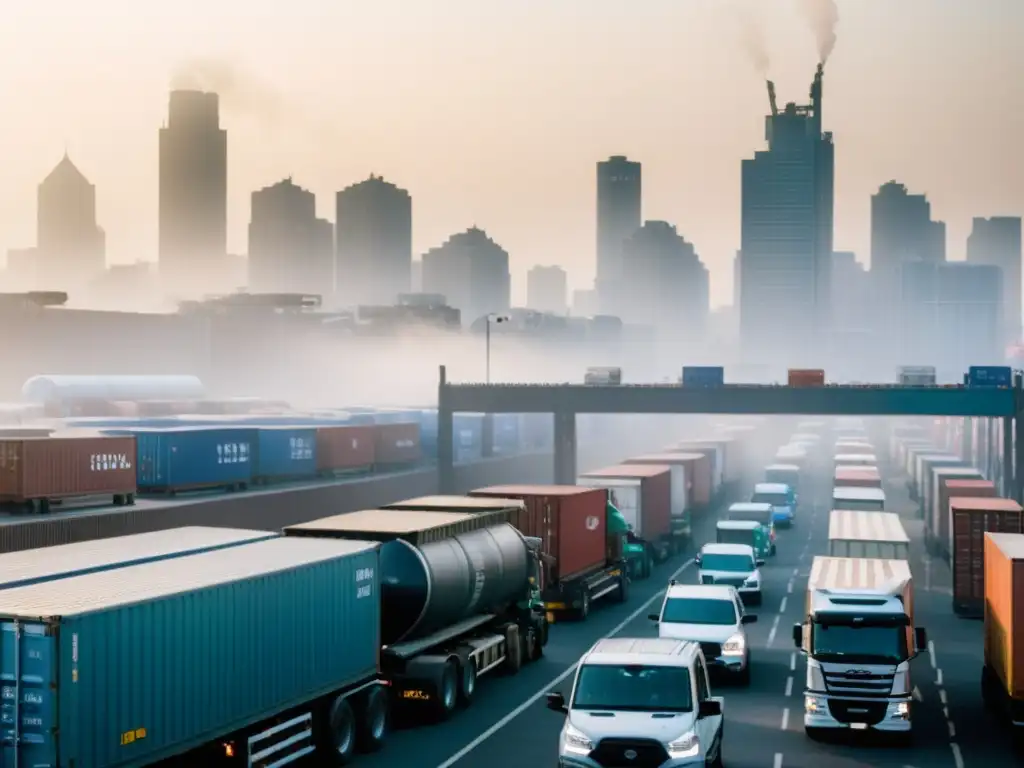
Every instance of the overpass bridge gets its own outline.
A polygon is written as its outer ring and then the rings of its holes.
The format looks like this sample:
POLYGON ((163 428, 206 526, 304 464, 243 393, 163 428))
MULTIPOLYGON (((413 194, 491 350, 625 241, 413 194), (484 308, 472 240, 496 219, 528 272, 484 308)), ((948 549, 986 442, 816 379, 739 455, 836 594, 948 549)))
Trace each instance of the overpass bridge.
MULTIPOLYGON (((680 385, 490 384, 448 382, 445 367, 441 365, 438 396, 438 460, 439 486, 444 493, 454 490, 454 451, 453 414, 457 412, 498 413, 552 413, 554 420, 554 477, 557 484, 574 484, 577 473, 576 450, 576 414, 691 414, 849 416, 961 417, 967 420, 1003 420, 1002 473, 1005 495, 1024 502, 1024 386, 1020 375, 1015 376, 1014 388, 971 388, 963 386, 831 385, 812 387, 793 387, 782 385, 732 384, 711 388, 685 388, 680 385), (1023 446, 1015 458, 1014 445, 1023 446)), ((991 428, 982 432, 990 442, 995 434, 991 428)))

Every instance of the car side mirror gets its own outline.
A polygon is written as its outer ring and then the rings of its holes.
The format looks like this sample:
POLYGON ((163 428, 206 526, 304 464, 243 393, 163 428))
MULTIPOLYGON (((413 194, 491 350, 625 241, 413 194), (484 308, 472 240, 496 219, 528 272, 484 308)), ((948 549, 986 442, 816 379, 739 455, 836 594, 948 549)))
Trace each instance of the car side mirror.
POLYGON ((546 705, 548 709, 563 714, 567 714, 568 710, 565 703, 564 695, 560 692, 549 692, 546 696, 546 705))
POLYGON ((741 618, 741 624, 747 624, 756 623, 758 620, 758 616, 755 614, 744 614, 741 618))
POLYGON ((652 614, 648 614, 648 619, 651 621, 656 622, 660 622, 660 614, 656 613, 650 613, 652 614))
POLYGON ((917 653, 922 653, 927 650, 928 642, 927 633, 925 629, 920 627, 914 629, 915 644, 917 653))
POLYGON ((800 624, 794 624, 792 632, 792 636, 795 647, 799 649, 803 649, 803 626, 800 624))
POLYGON ((715 699, 706 699, 699 702, 698 718, 702 719, 710 717, 719 716, 722 714, 721 702, 715 699))
POLYGON ((760 568, 765 566, 766 562, 764 559, 759 559, 757 560, 756 561, 756 567, 760 568))
POLYGON ((694 564, 698 567, 700 567, 701 563, 701 557, 699 554, 694 557, 694 564))

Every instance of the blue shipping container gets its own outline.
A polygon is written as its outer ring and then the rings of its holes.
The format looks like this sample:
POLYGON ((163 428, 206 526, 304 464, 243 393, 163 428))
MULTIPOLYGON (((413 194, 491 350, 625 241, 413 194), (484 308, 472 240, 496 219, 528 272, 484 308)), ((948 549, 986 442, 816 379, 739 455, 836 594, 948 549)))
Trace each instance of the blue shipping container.
POLYGON ((0 589, 5 589, 188 555, 217 550, 277 537, 278 533, 235 529, 192 526, 163 531, 144 533, 0 554, 0 589))
POLYGON ((5 718, 20 725, 17 740, 3 742, 0 765, 109 767, 146 765, 182 753, 320 696, 376 676, 380 617, 377 544, 324 539, 278 538, 235 548, 0 591, 0 674, 5 682, 5 718))
POLYGON ((437 459, 438 422, 438 411, 435 409, 424 409, 420 411, 419 424, 420 422, 421 443, 421 447, 424 457, 429 460, 437 459))
POLYGON ((258 478, 286 478, 313 477, 317 471, 317 457, 316 453, 317 431, 313 426, 299 427, 271 426, 259 428, 253 475, 258 478))
POLYGON ((453 417, 454 460, 458 462, 468 462, 480 460, 483 454, 483 428, 484 414, 478 413, 456 413, 453 417))
POLYGON ((183 427, 168 429, 148 429, 108 430, 112 434, 130 434, 136 436, 137 456, 137 484, 141 491, 152 490, 224 487, 249 484, 253 476, 252 456, 257 444, 257 429, 241 427, 183 427))
POLYGON ((687 366, 682 368, 682 386, 688 388, 707 388, 722 387, 724 384, 724 367, 718 366, 687 366))
POLYGON ((519 414, 502 413, 493 415, 493 450, 496 455, 513 455, 520 452, 520 424, 521 418, 519 414))
POLYGON ((1011 367, 1001 366, 971 366, 968 372, 967 383, 969 387, 986 388, 1009 388, 1013 386, 1013 376, 1011 367))

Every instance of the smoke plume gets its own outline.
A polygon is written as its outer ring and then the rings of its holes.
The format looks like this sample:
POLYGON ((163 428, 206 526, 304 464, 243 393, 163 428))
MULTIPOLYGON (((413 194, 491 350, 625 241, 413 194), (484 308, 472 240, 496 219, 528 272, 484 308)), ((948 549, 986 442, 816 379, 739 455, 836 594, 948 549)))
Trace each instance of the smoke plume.
POLYGON ((186 61, 172 74, 171 85, 172 90, 197 90, 218 93, 223 109, 265 119, 275 120, 287 112, 284 96, 271 85, 227 61, 213 58, 204 58, 186 61))
POLYGON ((770 66, 770 60, 764 35, 759 19, 751 15, 749 9, 739 9, 739 19, 741 39, 741 43, 745 51, 758 73, 763 76, 767 76, 770 66))
POLYGON ((839 20, 839 13, 835 0, 798 0, 800 11, 805 18, 816 38, 820 63, 825 64, 830 56, 837 42, 837 28, 839 20))

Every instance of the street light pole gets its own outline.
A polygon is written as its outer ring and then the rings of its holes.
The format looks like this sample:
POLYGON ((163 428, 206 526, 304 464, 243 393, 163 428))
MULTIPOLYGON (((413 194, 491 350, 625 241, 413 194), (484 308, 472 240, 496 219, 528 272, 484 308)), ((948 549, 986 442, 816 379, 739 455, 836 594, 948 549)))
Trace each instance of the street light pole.
POLYGON ((491 331, 491 327, 492 323, 503 323, 509 321, 510 317, 506 315, 498 315, 491 313, 486 316, 485 331, 485 383, 490 384, 491 377, 490 372, 491 331))

